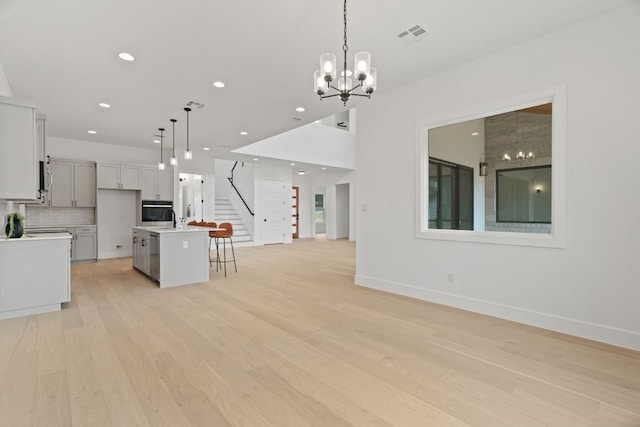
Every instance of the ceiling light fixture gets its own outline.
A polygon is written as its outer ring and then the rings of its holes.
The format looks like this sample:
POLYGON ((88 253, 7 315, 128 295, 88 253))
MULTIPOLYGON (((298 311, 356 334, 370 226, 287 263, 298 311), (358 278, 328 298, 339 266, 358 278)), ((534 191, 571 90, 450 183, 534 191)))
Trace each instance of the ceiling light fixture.
POLYGON ((165 129, 163 128, 159 128, 160 134, 160 141, 161 147, 160 151, 161 155, 160 161, 158 165, 158 169, 161 170, 165 170, 165 165, 163 161, 163 142, 162 144, 163 138, 163 133, 165 129))
POLYGON ((210 149, 210 147, 203 147, 204 152, 205 151, 209 151, 210 149))
POLYGON ((296 173, 299 175, 305 175, 306 172, 304 170, 300 170, 296 173))
POLYGON ((241 135, 245 136, 249 134, 245 131, 241 131, 240 134, 241 135))
POLYGON ((134 61, 135 59, 136 58, 132 55, 126 52, 122 52, 118 54, 118 56, 119 58, 125 61, 134 61))
POLYGON ((224 83, 220 81, 217 81, 213 83, 213 86, 217 88, 224 88, 225 86, 225 84, 224 83))
POLYGON ((160 142, 160 140, 153 140, 153 142, 159 144, 160 142))
POLYGON ((98 133, 94 130, 88 130, 88 133, 91 134, 95 134, 98 133))
POLYGON ((298 112, 304 112, 305 110, 305 108, 303 107, 297 107, 296 110, 298 112))
POLYGON ((192 153, 189 147, 189 113, 191 110, 191 108, 185 107, 184 109, 186 112, 186 139, 187 147, 184 153, 184 159, 189 160, 193 159, 192 158, 192 153))
POLYGON ((325 53, 320 58, 320 69, 315 71, 314 76, 314 89, 321 99, 332 97, 339 96, 345 106, 352 95, 370 98, 371 94, 376 90, 377 84, 377 74, 376 69, 370 67, 371 55, 367 52, 357 52, 354 58, 354 71, 358 81, 357 85, 352 87, 352 79, 348 77, 347 62, 347 53, 348 49, 347 38, 347 0, 344 0, 344 35, 343 52, 344 58, 342 76, 338 79, 337 88, 330 83, 337 77, 336 66, 336 56, 331 53, 325 53), (338 93, 327 95, 325 94, 331 89, 338 91, 338 93), (352 93, 359 88, 365 93, 352 93))
POLYGON ((100 107, 105 108, 110 108, 111 106, 111 105, 107 103, 102 102, 98 104, 100 107))
POLYGON ((177 159, 175 155, 175 123, 178 121, 175 119, 169 119, 172 123, 173 139, 172 152, 172 156, 170 160, 170 164, 173 166, 177 165, 177 159))

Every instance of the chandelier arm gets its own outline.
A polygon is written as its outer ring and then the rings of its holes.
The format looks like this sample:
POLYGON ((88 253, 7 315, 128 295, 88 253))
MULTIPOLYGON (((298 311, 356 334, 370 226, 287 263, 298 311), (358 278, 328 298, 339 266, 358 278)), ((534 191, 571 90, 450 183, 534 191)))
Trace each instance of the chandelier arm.
POLYGON ((342 94, 340 93, 336 93, 338 94, 327 95, 323 95, 322 94, 321 99, 333 97, 339 96, 342 94))
POLYGON ((370 95, 368 94, 364 94, 352 93, 349 95, 354 96, 365 97, 370 98, 370 95))

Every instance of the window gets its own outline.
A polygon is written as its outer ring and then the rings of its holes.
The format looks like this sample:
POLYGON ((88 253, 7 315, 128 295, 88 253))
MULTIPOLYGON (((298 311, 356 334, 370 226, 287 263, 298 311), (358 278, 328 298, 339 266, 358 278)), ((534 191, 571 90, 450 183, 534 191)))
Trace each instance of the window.
POLYGON ((416 238, 547 247, 565 247, 566 129, 566 86, 559 85, 485 104, 466 111, 418 121, 417 141, 419 154, 417 168, 416 238), (523 191, 525 178, 528 194, 523 191))
POLYGON ((540 166, 538 167, 496 170, 496 223, 540 223, 551 224, 551 166, 540 166))
POLYGON ((473 230, 473 169, 460 165, 445 162, 435 159, 430 159, 429 164, 429 228, 440 229, 452 229, 473 230))

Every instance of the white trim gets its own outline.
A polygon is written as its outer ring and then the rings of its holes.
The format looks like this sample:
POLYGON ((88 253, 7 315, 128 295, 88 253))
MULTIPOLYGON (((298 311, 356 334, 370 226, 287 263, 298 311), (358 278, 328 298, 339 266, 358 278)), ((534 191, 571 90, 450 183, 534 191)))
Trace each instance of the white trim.
POLYGON ((50 312, 57 311, 61 311, 61 303, 54 303, 45 305, 20 309, 6 311, 0 312, 0 320, 2 320, 19 317, 50 312))
POLYGON ((444 305, 537 327, 635 350, 640 350, 640 334, 636 332, 570 318, 563 317, 513 306, 494 303, 489 301, 472 298, 449 293, 431 290, 397 282, 383 280, 361 275, 355 275, 355 285, 379 290, 444 305))
POLYGON ((554 86, 498 100, 474 107, 465 111, 452 113, 416 121, 416 195, 415 220, 416 238, 468 242, 539 247, 566 248, 566 183, 567 161, 566 157, 567 143, 567 92, 566 83, 554 86), (453 230, 436 230, 428 228, 428 176, 428 129, 463 122, 543 104, 553 102, 552 117, 552 166, 553 170, 552 191, 552 234, 453 230))

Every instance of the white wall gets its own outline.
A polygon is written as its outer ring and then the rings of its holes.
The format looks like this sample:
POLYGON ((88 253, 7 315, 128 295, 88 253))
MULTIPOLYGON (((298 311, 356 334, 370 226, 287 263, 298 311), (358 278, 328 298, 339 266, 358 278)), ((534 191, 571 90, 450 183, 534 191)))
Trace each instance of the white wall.
POLYGON ((355 134, 351 131, 347 131, 329 127, 321 124, 311 123, 250 145, 233 150, 233 152, 314 164, 319 164, 334 167, 354 169, 355 142, 355 134))
POLYGON ((356 283, 429 300, 640 350, 640 270, 636 269, 640 234, 635 223, 640 216, 640 194, 636 179, 632 178, 640 154, 637 121, 640 116, 640 55, 640 3, 630 6, 480 59, 454 69, 395 90, 379 94, 369 102, 359 104, 357 134, 358 206, 366 205, 366 212, 358 209, 357 232, 356 283), (563 83, 567 84, 567 165, 554 165, 554 173, 565 173, 567 185, 566 212, 567 234, 566 249, 560 249, 419 239, 415 238, 415 184, 416 122, 444 114, 460 112, 478 105, 563 83), (393 223, 394 233, 379 233, 393 223), (448 282, 448 274, 453 274, 453 283, 448 282), (380 251, 379 247, 399 249, 380 251))
POLYGON ((98 213, 97 217, 98 233, 98 259, 114 258, 121 257, 132 256, 133 251, 132 240, 132 227, 136 225, 136 220, 137 198, 136 191, 126 190, 111 190, 99 189, 97 195, 97 209, 98 213))

